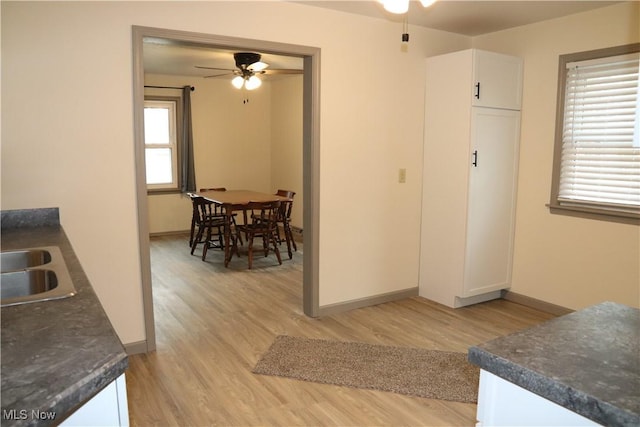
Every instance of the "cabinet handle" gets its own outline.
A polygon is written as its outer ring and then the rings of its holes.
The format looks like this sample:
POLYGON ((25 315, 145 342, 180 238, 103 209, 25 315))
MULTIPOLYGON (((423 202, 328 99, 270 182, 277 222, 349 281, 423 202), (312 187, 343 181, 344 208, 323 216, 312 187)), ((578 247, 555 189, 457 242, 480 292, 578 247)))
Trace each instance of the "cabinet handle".
POLYGON ((475 96, 476 99, 480 99, 480 82, 477 82, 475 86, 476 89, 475 96))
POLYGON ((473 158, 472 165, 475 167, 477 167, 478 157, 478 151, 476 150, 474 150, 473 154, 473 158))

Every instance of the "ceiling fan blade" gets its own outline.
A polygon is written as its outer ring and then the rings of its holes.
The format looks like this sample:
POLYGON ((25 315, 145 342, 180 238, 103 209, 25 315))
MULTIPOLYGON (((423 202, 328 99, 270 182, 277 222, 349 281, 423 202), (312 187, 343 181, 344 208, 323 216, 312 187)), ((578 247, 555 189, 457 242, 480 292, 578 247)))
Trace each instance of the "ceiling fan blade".
POLYGON ((271 69, 269 70, 264 70, 259 73, 261 73, 274 75, 275 74, 303 74, 305 70, 291 69, 271 69))
POLYGON ((228 72, 226 73, 211 75, 203 76, 203 78, 212 78, 226 76, 233 75, 236 73, 232 72, 228 72))
POLYGON ((233 69, 223 68, 210 67, 202 66, 197 66, 196 64, 195 68, 202 69, 213 70, 226 71, 230 72, 234 71, 233 69))

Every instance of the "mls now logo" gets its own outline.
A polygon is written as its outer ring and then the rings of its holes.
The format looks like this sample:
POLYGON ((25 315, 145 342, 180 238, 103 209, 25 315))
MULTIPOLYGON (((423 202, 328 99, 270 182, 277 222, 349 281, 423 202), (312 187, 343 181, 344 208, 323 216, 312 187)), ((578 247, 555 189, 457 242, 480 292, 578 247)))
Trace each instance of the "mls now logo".
POLYGON ((5 420, 26 420, 30 419, 35 420, 54 420, 56 417, 56 413, 52 411, 31 410, 31 411, 24 409, 11 409, 9 410, 3 409, 2 414, 2 418, 5 420))

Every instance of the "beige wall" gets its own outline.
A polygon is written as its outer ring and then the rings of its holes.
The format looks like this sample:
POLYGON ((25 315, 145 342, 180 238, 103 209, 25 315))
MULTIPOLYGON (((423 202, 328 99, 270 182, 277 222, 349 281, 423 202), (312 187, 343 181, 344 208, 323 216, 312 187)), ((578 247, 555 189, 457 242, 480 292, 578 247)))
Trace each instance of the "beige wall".
POLYGON ((550 214, 545 204, 549 202, 554 138, 558 65, 558 55, 627 44, 640 41, 640 2, 631 2, 541 23, 473 38, 474 47, 517 55, 524 59, 524 79, 515 253, 512 291, 573 309, 577 309, 606 300, 614 301, 636 307, 640 307, 640 234, 638 226, 626 225, 550 214))
MULTIPOLYGON (((400 50, 400 24, 286 2, 2 2, 2 209, 60 206, 62 223, 121 341, 131 343, 145 339, 138 247, 134 164, 131 26, 140 25, 321 47, 320 210, 320 301, 322 305, 416 287, 418 274, 424 56, 468 47, 471 39, 433 30, 411 28, 411 44, 407 52, 400 50), (397 169, 407 168, 407 184, 397 184, 397 169), (346 79, 353 68, 368 71, 346 79)), ((246 185, 233 182, 228 187, 246 185)))
POLYGON ((303 89, 303 79, 301 75, 272 81, 271 108, 271 189, 276 190, 281 189, 294 191, 295 194, 291 220, 291 225, 302 229, 303 225, 302 213, 303 201, 303 170, 302 139, 303 133, 302 126, 303 122, 302 111, 303 89))

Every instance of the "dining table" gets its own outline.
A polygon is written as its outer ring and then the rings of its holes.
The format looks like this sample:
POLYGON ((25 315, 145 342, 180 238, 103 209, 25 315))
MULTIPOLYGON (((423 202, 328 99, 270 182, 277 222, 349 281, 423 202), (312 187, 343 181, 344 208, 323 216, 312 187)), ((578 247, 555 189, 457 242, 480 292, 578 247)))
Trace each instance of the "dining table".
POLYGON ((232 219, 234 212, 247 210, 250 203, 255 202, 292 201, 290 198, 273 194, 250 190, 200 190, 195 194, 221 207, 224 215, 224 243, 225 259, 224 264, 227 268, 232 256, 230 243, 232 219))

